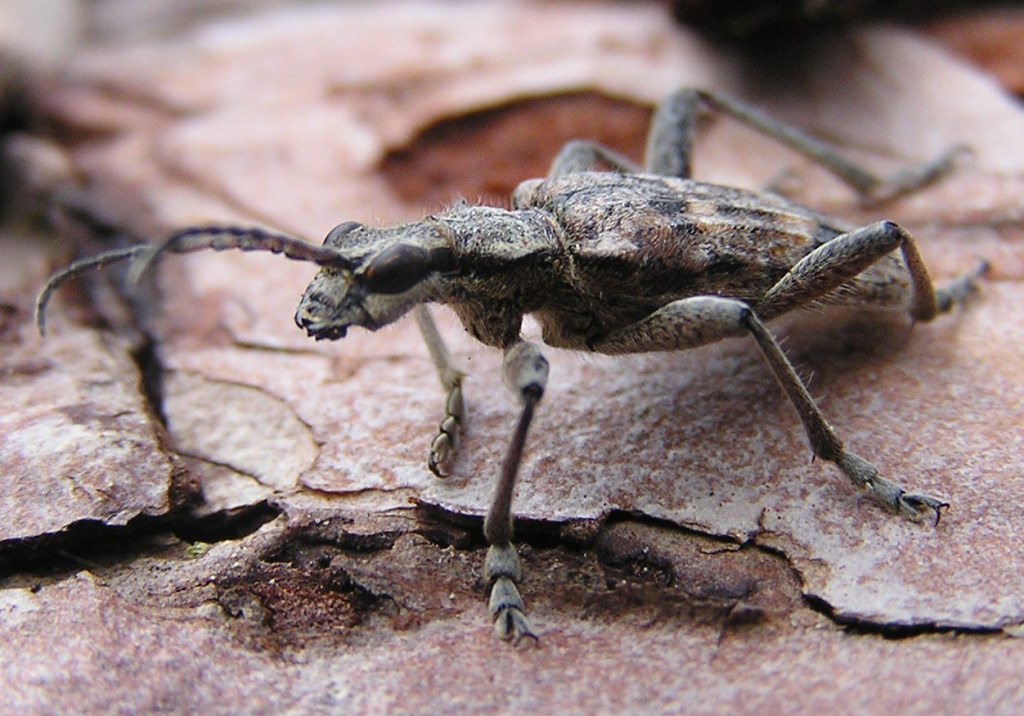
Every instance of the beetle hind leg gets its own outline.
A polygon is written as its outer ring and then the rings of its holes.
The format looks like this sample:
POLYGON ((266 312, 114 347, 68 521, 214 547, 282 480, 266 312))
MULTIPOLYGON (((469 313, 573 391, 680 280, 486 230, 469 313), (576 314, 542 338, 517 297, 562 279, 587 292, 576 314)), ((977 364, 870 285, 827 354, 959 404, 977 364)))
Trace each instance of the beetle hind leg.
POLYGON ((835 464, 848 479, 890 510, 916 522, 933 515, 936 523, 948 503, 934 497, 908 493, 897 485, 881 478, 873 465, 847 450, 825 418, 775 339, 748 304, 742 301, 714 296, 700 296, 681 299, 662 307, 646 318, 614 333, 595 343, 594 349, 600 352, 614 354, 691 348, 732 336, 752 335, 776 379, 794 406, 802 422, 814 455, 835 464))
POLYGON ((919 522, 932 515, 936 526, 949 503, 929 495, 908 493, 900 486, 880 477, 878 470, 869 462, 846 449, 815 403, 776 340, 751 310, 742 316, 742 321, 755 339, 764 358, 771 368, 779 384, 787 394, 799 414, 815 456, 833 462, 850 481, 888 509, 914 522, 919 522))
POLYGON ((759 317, 768 320, 824 297, 846 285, 855 288, 846 304, 880 305, 874 299, 884 298, 894 307, 902 303, 912 320, 926 322, 962 303, 976 290, 978 280, 988 269, 987 263, 981 262, 978 267, 942 287, 935 287, 913 237, 905 230, 892 222, 882 221, 839 236, 820 246, 802 259, 755 303, 754 307, 759 317), (886 285, 872 287, 868 284, 857 284, 856 276, 898 249, 906 271, 902 279, 890 277, 886 285))

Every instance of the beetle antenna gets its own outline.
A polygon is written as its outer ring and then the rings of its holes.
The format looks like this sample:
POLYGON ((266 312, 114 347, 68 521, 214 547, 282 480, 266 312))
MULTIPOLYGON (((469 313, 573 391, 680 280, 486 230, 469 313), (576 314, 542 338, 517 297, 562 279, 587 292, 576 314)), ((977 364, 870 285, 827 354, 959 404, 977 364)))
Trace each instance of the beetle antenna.
POLYGON ((105 252, 89 258, 76 261, 65 268, 55 273, 49 278, 37 297, 34 314, 34 320, 40 335, 45 336, 45 310, 54 291, 67 281, 93 269, 101 268, 128 259, 135 259, 153 249, 147 245, 137 245, 105 252))
POLYGON ((213 225, 188 228, 171 235, 165 241, 138 258, 129 269, 127 280, 130 285, 136 283, 157 258, 164 252, 186 253, 208 249, 219 251, 236 249, 243 251, 265 251, 281 254, 290 259, 311 262, 323 266, 351 268, 351 261, 335 248, 315 245, 289 235, 268 231, 263 229, 213 225))
POLYGON ((336 248, 316 245, 291 236, 262 229, 214 225, 188 228, 174 234, 155 247, 147 244, 137 245, 108 251, 92 257, 76 261, 50 277, 38 296, 35 309, 35 323, 40 334, 45 336, 45 310, 53 292, 67 281, 93 269, 102 268, 124 260, 133 260, 126 279, 129 285, 135 284, 163 252, 186 253, 208 249, 219 251, 234 249, 245 251, 267 251, 281 254, 291 259, 342 268, 351 268, 351 261, 336 248))

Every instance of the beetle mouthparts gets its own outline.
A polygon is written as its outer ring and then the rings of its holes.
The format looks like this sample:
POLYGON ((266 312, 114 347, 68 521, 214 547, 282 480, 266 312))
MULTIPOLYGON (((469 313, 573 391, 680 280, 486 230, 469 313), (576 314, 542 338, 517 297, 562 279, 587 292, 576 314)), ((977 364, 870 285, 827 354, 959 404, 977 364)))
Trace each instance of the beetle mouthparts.
POLYGON ((330 326, 320 328, 315 326, 307 327, 307 335, 317 340, 336 340, 345 337, 347 332, 347 326, 340 325, 330 326))

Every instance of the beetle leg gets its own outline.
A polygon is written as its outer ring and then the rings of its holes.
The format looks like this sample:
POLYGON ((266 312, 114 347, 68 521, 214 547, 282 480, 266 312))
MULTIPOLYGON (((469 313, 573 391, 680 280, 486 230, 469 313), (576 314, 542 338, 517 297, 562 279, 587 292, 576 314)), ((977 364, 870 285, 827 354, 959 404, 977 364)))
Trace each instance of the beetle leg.
POLYGON ((915 522, 921 521, 929 514, 933 515, 935 525, 939 522, 942 512, 949 504, 932 496, 908 493, 898 485, 880 477, 877 469, 869 462, 846 450, 842 443, 824 417, 775 339, 752 311, 747 308, 741 319, 753 336, 780 385, 787 394, 800 416, 815 455, 823 459, 833 462, 854 485, 864 490, 888 509, 915 522))
POLYGON ((594 350, 605 353, 622 353, 686 349, 732 336, 752 335, 773 373, 799 414, 814 453, 819 458, 833 462, 854 484, 867 492, 889 509, 913 521, 920 521, 931 513, 937 523, 942 511, 948 504, 934 497, 906 493, 901 487, 882 478, 871 464, 847 450, 825 418, 776 341, 749 305, 739 300, 710 296, 702 296, 678 300, 662 307, 643 320, 612 333, 593 345, 594 350))
POLYGON ((765 321, 800 306, 804 306, 849 282, 850 290, 847 303, 905 304, 911 318, 916 321, 927 321, 961 303, 975 290, 975 281, 989 268, 984 264, 945 287, 935 288, 913 237, 895 223, 882 221, 837 237, 822 245, 803 258, 754 305, 757 315, 765 321), (905 279, 895 276, 881 286, 868 282, 859 283, 855 276, 896 249, 900 250, 910 280, 909 291, 905 279))
MULTIPOLYGON (((865 202, 884 202, 926 186, 943 177, 954 168, 958 159, 970 150, 960 145, 932 160, 886 177, 881 177, 844 158, 831 146, 795 127, 767 115, 750 105, 701 90, 681 89, 668 96, 656 107, 648 134, 643 171, 647 173, 683 178, 691 177, 691 161, 696 122, 701 109, 705 107, 724 114, 792 148, 825 168, 856 191, 865 202)), ((566 144, 556 157, 547 177, 554 178, 573 173, 592 170, 601 164, 625 173, 637 173, 641 171, 633 162, 611 150, 591 142, 573 141, 566 144)))
POLYGON ((601 145, 592 142, 580 140, 573 140, 566 143, 555 157, 548 174, 548 178, 552 179, 580 172, 592 171, 603 165, 620 172, 630 174, 641 173, 641 168, 629 159, 601 145))
POLYGON ((683 89, 670 95, 658 105, 653 118, 646 151, 645 170, 650 173, 686 178, 690 177, 690 161, 696 119, 702 106, 724 114, 794 149, 822 166, 856 191, 866 202, 886 201, 921 188, 941 178, 954 168, 957 160, 970 150, 962 146, 955 147, 935 159, 887 177, 880 177, 845 159, 831 146, 803 131, 763 113, 750 105, 701 90, 683 89))
POLYGON ((537 639, 525 615, 525 605, 517 587, 522 577, 521 563, 511 541, 513 534, 511 503, 516 479, 534 409, 541 399, 547 382, 548 364, 537 345, 519 340, 506 349, 503 365, 505 382, 521 401, 522 411, 504 460, 498 484, 484 523, 484 533, 489 545, 484 567, 484 579, 490 586, 489 609, 494 620, 496 634, 502 639, 517 642, 524 638, 537 639))
POLYGON ((465 413, 462 392, 463 373, 457 369, 427 307, 421 304, 414 308, 414 314, 437 372, 443 388, 446 392, 445 411, 436 436, 432 442, 428 462, 429 469, 438 477, 445 477, 442 467, 451 462, 458 447, 465 413))
POLYGON ((649 130, 645 152, 644 168, 647 173, 688 179, 691 175, 691 159, 696 120, 698 116, 703 93, 690 89, 683 89, 673 93, 660 102, 654 112, 649 130))

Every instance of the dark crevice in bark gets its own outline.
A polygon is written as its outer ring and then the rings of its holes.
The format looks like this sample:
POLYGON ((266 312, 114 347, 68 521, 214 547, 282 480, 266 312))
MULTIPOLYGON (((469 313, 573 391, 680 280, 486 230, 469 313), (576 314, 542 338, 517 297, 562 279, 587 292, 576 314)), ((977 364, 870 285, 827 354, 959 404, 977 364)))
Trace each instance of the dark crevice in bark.
POLYGON ((149 335, 144 340, 132 353, 132 357, 140 370, 142 394, 151 412, 162 425, 168 425, 163 403, 164 399, 163 378, 164 371, 159 359, 155 343, 149 335))
POLYGON ((229 540, 237 540, 256 532, 259 528, 280 516, 280 511, 264 500, 255 504, 233 509, 220 511, 206 516, 190 518, 176 523, 173 527, 174 534, 184 541, 212 543, 229 540))
POLYGON ((59 532, 24 539, 10 540, 0 545, 0 574, 7 577, 17 574, 25 574, 59 578, 101 564, 128 560, 165 549, 169 518, 142 515, 130 520, 127 524, 114 526, 92 519, 78 521, 59 532))
POLYGON ((0 544, 0 578, 20 574, 54 578, 61 578, 82 570, 118 562, 128 562, 142 556, 151 556, 172 548, 179 548, 182 542, 216 542, 240 539, 255 532, 280 514, 278 510, 263 502, 252 506, 199 518, 179 514, 157 517, 141 515, 122 525, 113 526, 98 520, 82 520, 57 533, 10 541, 0 544))
POLYGON ((997 627, 958 625, 945 625, 933 622, 925 622, 913 624, 905 624, 886 622, 869 621, 838 614, 830 604, 820 597, 810 594, 804 594, 804 603, 812 610, 824 616, 850 633, 879 636, 886 639, 896 640, 912 638, 925 635, 942 634, 971 635, 980 635, 1001 634, 1003 630, 997 627))

